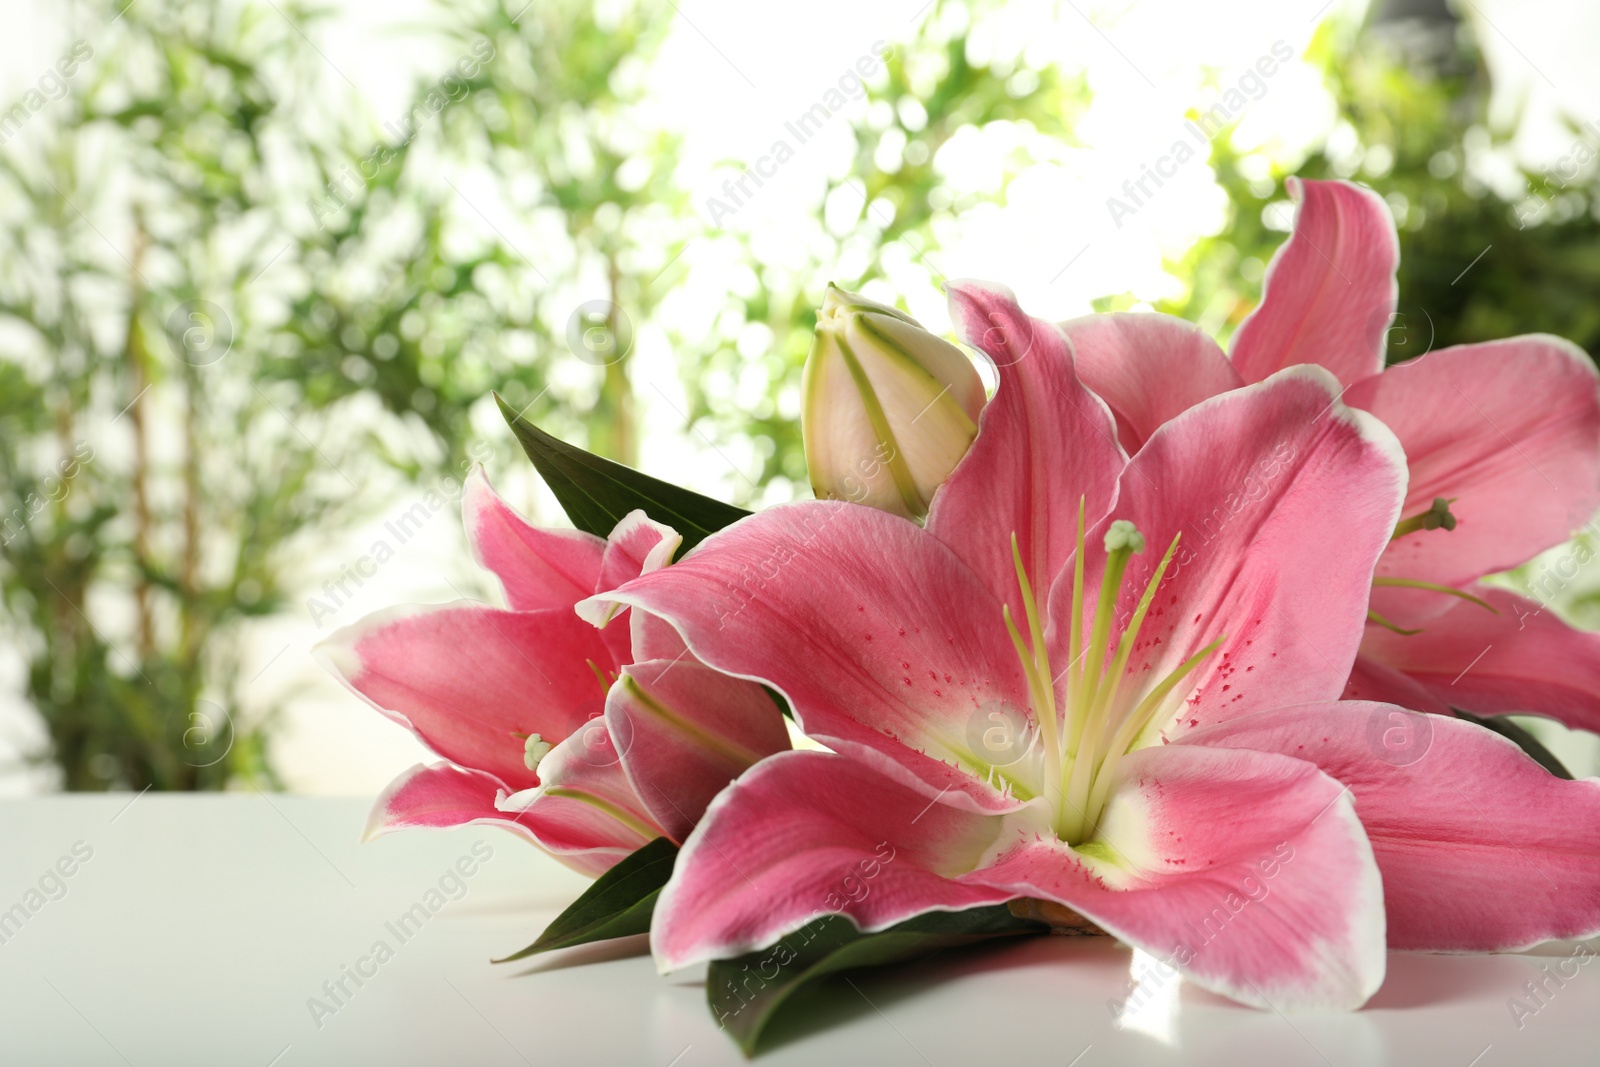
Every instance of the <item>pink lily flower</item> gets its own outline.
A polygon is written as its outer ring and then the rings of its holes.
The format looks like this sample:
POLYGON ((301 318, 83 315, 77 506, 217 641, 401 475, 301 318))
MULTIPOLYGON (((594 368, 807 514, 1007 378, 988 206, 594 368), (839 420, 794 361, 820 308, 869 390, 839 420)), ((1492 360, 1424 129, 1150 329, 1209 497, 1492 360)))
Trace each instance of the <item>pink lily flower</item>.
MULTIPOLYGON (((1213 341, 1182 320, 1154 314, 1099 315, 1063 323, 1083 379, 1114 410, 1119 438, 1129 453, 1139 450, 1160 424, 1202 401, 1297 364, 1321 364, 1341 380, 1343 402, 1378 416, 1396 434, 1409 460, 1409 487, 1396 537, 1380 561, 1370 607, 1378 618, 1369 628, 1345 694, 1447 714, 1451 705, 1478 713, 1537 712, 1585 729, 1600 730, 1600 635, 1574 630, 1537 602, 1477 584, 1483 576, 1514 568, 1568 538, 1600 508, 1600 378, 1585 352, 1557 336, 1531 335, 1434 351, 1385 369, 1384 351, 1396 310, 1398 239, 1388 208, 1373 191, 1348 182, 1289 180, 1288 189, 1299 205, 1293 235, 1276 252, 1267 273, 1262 303, 1237 331, 1230 360, 1213 341)), ((1552 574, 1559 586, 1573 575, 1552 574)))
POLYGON ((1398 707, 1336 702, 1360 643, 1373 570, 1392 533, 1405 492, 1404 455, 1380 421, 1343 405, 1327 370, 1299 366, 1221 395, 1161 424, 1127 461, 1112 414, 1076 377, 1062 332, 1025 316, 1006 290, 969 283, 951 286, 953 316, 1001 376, 973 448, 934 498, 926 527, 864 506, 822 500, 775 507, 710 537, 685 559, 579 605, 596 622, 623 605, 667 619, 704 663, 783 691, 804 730, 833 751, 780 753, 751 768, 717 798, 688 840, 656 908, 651 946, 663 971, 770 946, 824 912, 842 913, 870 932, 924 912, 1030 899, 1057 905, 1166 960, 1202 987, 1259 1007, 1357 1007, 1382 982, 1386 946, 1504 948, 1600 930, 1600 869, 1588 858, 1600 841, 1600 781, 1560 782, 1489 730, 1441 719, 1425 764, 1396 768, 1369 741, 1369 724, 1398 707), (1522 854, 1483 825, 1486 806, 1547 879, 1507 880, 1522 854), (1236 493, 1245 503, 1213 519, 1236 493))
POLYGON ((1305 760, 1248 750, 1167 743, 1251 711, 1336 697, 1359 639, 1370 573, 1398 514, 1404 478, 1394 441, 1375 419, 1345 410, 1326 371, 1301 367, 1162 426, 1131 465, 1118 447, 1110 412, 1077 381, 1059 331, 1023 316, 1006 292, 968 285, 952 287, 952 305, 970 340, 993 358, 1002 379, 972 450, 934 499, 927 529, 863 506, 821 501, 774 508, 711 537, 685 560, 580 606, 593 618, 621 604, 667 618, 706 664, 781 688, 806 731, 836 753, 796 752, 765 760, 714 801, 660 899, 650 940, 663 969, 760 948, 830 909, 871 930, 920 913, 1034 897, 1073 909, 1129 943, 1163 956, 1201 985, 1254 1005, 1361 1005, 1384 972, 1384 913, 1377 866, 1345 789, 1305 760), (1176 559, 1179 539, 1249 472, 1271 470, 1262 498, 1187 562, 1176 559), (767 576, 730 627, 719 626, 715 607, 748 564, 767 576), (1271 907, 1229 909, 1269 885, 1271 907))
POLYGON ((470 602, 384 611, 337 632, 318 647, 319 658, 352 691, 408 730, 445 761, 407 770, 377 798, 364 837, 404 828, 488 824, 516 832, 582 873, 597 875, 657 836, 683 842, 717 791, 758 759, 791 746, 775 703, 758 685, 719 674, 692 657, 671 627, 636 611, 625 625, 599 631, 574 613, 576 603, 667 565, 682 539, 638 510, 625 517, 605 540, 583 532, 532 527, 503 502, 478 469, 466 481, 462 513, 475 560, 498 576, 510 610, 470 602))

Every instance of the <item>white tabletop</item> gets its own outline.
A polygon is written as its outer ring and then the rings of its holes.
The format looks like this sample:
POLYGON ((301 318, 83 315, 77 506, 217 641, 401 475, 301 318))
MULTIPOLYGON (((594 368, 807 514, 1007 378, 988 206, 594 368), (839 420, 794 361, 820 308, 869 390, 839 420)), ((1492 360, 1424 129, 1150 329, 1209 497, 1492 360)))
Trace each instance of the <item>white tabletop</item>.
MULTIPOLYGON (((573 950, 564 957, 496 966, 487 961, 528 943, 587 883, 521 842, 489 828, 404 833, 359 845, 366 802, 247 793, 221 796, 66 796, 0 803, 0 915, 20 904, 0 931, 0 1064, 297 1067, 310 1064, 636 1065, 678 1067, 744 1062, 704 1006, 703 972, 659 977, 639 944, 573 950), (409 931, 394 924, 418 902, 438 909, 409 931), (428 895, 463 857, 471 877, 445 877, 443 893, 428 895), (393 954, 380 962, 371 955, 380 940, 393 954), (358 987, 343 968, 367 971, 358 987), (344 978, 336 999, 323 988, 344 978)), ((1047 1064, 1078 1067, 1130 1064, 1474 1065, 1595 1063, 1600 1040, 1600 968, 1587 962, 1561 986, 1549 979, 1542 1007, 1522 987, 1572 950, 1550 945, 1539 955, 1490 957, 1391 955, 1388 981, 1366 1009, 1353 1015, 1279 1015, 1241 1008, 1181 983, 1156 981, 1120 1019, 1107 1002, 1125 995, 1133 956, 1106 939, 1041 938, 883 973, 858 973, 817 997, 828 1027, 782 1035, 758 1064, 1047 1064), (1512 996, 1540 1009, 1517 1022, 1507 1002, 1512 996)))

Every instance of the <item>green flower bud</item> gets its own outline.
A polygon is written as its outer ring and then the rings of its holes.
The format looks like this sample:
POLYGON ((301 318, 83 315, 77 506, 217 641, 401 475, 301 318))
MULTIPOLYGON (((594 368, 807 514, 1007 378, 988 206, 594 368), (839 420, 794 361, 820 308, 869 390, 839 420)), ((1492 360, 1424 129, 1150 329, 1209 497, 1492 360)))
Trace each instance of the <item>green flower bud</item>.
POLYGON ((804 370, 802 424, 805 451, 813 489, 818 499, 846 499, 912 518, 925 516, 934 493, 971 446, 985 399, 984 387, 970 359, 952 344, 932 334, 901 312, 830 285, 818 317, 814 342, 804 370))

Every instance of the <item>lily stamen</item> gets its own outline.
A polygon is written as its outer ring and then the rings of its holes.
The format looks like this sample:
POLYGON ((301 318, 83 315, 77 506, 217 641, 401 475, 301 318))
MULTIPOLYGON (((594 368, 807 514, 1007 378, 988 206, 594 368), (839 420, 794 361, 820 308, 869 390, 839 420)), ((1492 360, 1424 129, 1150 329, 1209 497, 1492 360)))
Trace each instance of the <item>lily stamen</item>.
POLYGON ((1182 537, 1176 535, 1148 580, 1134 611, 1112 650, 1111 637, 1119 597, 1131 557, 1145 548, 1145 538, 1131 522, 1116 520, 1105 534, 1106 565, 1090 619, 1088 646, 1083 648, 1084 562, 1083 507, 1080 503, 1069 642, 1075 658, 1064 672, 1066 695, 1058 704, 1039 612, 1015 534, 1012 539, 1013 560, 1029 635, 1025 639, 1008 604, 1003 609, 1003 618, 1026 680, 1042 747, 1041 794, 1049 805, 1052 826, 1060 840, 1076 847, 1093 834, 1121 760, 1170 700, 1180 683, 1223 644, 1225 635, 1213 641, 1156 684, 1132 709, 1116 713, 1122 682, 1145 620, 1182 537))
MULTIPOLYGON (((1054 691, 1054 677, 1050 667, 1040 616, 1022 558, 1017 537, 1014 531, 1012 537, 1013 560, 1028 623, 1032 652, 1032 670, 1029 676, 1036 718, 1039 722, 1041 736, 1046 754, 1059 753, 1060 749, 1056 718, 1057 712, 1054 691)), ((1020 657, 1024 654, 1017 631, 1007 610, 1006 620, 1020 657)), ((1058 774, 1053 782, 1058 793, 1061 779, 1058 774)), ((1050 782, 1047 756, 1047 794, 1050 782)), ((1024 662, 1024 673, 1029 672, 1029 664, 1024 662)))
POLYGON ((1451 596, 1473 603, 1495 614, 1499 614, 1499 610, 1481 598, 1466 591, 1449 586, 1417 579, 1381 576, 1373 579, 1373 587, 1393 587, 1421 589, 1451 596))
POLYGON ((603 670, 591 659, 584 660, 601 688, 603 698, 609 694, 611 687, 615 682, 617 678, 615 673, 603 670))
POLYGON ((1402 636, 1412 636, 1423 632, 1421 628, 1405 628, 1394 622, 1375 610, 1369 608, 1367 615, 1368 622, 1382 627, 1402 636))
MULTIPOLYGON (((1072 675, 1069 684, 1069 691, 1075 693, 1081 688, 1084 672, 1084 651, 1082 642, 1083 592, 1085 583, 1084 570, 1085 566, 1084 553, 1086 499, 1081 496, 1076 531, 1070 628, 1070 652, 1072 659, 1069 669, 1072 675)), ((1077 752, 1079 745, 1079 724, 1075 721, 1068 731, 1071 735, 1067 748, 1069 755, 1077 752)))
POLYGON ((1436 497, 1429 509, 1413 517, 1401 520, 1396 526, 1391 538, 1393 540, 1419 531, 1441 529, 1449 531, 1456 529, 1457 519, 1450 510, 1450 504, 1454 502, 1454 498, 1449 499, 1436 497))
POLYGON ((524 745, 524 761, 529 771, 537 772, 540 763, 553 747, 549 742, 545 741, 539 733, 532 733, 527 736, 524 745))
MULTIPOLYGON (((1109 670, 1101 675, 1090 698, 1092 703, 1084 724, 1085 744, 1074 756, 1075 766, 1067 801, 1085 822, 1085 831, 1092 830, 1096 817, 1090 798, 1101 775, 1101 766, 1111 754, 1120 759, 1120 750, 1131 742, 1139 731, 1131 731, 1120 746, 1117 741, 1127 723, 1110 723, 1109 718, 1135 643, 1168 567, 1178 549, 1181 532, 1175 536, 1152 574, 1120 638, 1109 670), (1116 731, 1108 746, 1101 743, 1112 728, 1116 731)), ((1097 628, 1102 615, 1111 616, 1117 611, 1117 600, 1122 582, 1119 575, 1116 590, 1101 589, 1101 600, 1094 610, 1097 628)), ((1122 556, 1122 569, 1125 574, 1128 557, 1122 549, 1112 550, 1112 534, 1120 523, 1114 523, 1106 535, 1107 553, 1122 556)), ((1131 552, 1144 551, 1144 539, 1130 522, 1125 525, 1138 541, 1129 541, 1131 552)), ((1133 713, 1137 717, 1142 704, 1133 713)))

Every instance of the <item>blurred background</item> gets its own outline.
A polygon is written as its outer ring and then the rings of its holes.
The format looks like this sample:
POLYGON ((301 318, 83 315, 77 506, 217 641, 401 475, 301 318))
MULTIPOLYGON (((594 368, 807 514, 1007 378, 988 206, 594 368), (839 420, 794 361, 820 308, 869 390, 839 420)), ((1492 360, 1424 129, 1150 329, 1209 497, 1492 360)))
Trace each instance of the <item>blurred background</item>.
MULTIPOLYGON (((1390 330, 1391 361, 1450 344, 1543 330, 1600 352, 1599 7, 1583 0, 1225 0, 815 2, 778 9, 727 0, 339 0, 314 7, 286 0, 4 0, 0 73, 0 795, 56 790, 272 788, 369 794, 425 754, 413 739, 337 687, 310 658, 316 641, 386 605, 496 596, 466 554, 459 518, 460 478, 475 463, 535 521, 563 522, 492 404, 491 389, 550 431, 599 453, 750 508, 810 495, 798 438, 799 380, 816 306, 828 281, 904 306, 932 328, 950 329, 939 286, 948 275, 1004 280, 1036 316, 1151 308, 1191 318, 1223 342, 1256 302, 1265 265, 1292 223, 1284 176, 1359 178, 1385 195, 1401 232, 1400 310, 1390 330), (1129 190, 1179 139, 1207 145, 1147 196, 1129 190)), ((1600 626, 1596 574, 1550 583, 1537 560, 1504 582, 1560 594, 1552 606, 1581 625, 1600 626)), ((1580 774, 1600 768, 1595 739, 1537 725, 1580 774)))

